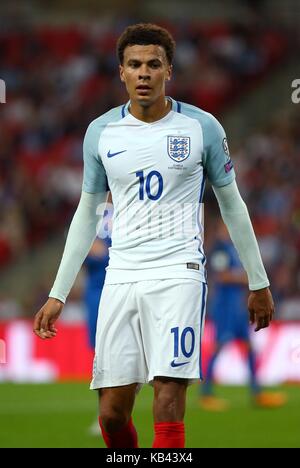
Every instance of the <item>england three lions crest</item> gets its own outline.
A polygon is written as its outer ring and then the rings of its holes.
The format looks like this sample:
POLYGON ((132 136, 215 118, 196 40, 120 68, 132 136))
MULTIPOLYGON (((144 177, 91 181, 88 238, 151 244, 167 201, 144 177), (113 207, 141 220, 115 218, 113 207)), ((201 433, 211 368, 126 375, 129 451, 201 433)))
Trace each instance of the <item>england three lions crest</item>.
POLYGON ((181 162, 185 160, 189 157, 190 153, 190 137, 172 136, 168 136, 168 154, 170 158, 177 162, 181 162))

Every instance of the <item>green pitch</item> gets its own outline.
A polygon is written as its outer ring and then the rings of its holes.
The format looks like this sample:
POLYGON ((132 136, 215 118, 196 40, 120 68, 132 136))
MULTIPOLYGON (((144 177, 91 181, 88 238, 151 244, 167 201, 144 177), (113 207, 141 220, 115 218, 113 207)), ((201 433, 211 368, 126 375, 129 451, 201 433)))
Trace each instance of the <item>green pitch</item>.
MULTIPOLYGON (((0 447, 104 447, 102 439, 89 435, 88 428, 96 417, 96 393, 89 391, 87 383, 66 383, 64 384, 20 385, 12 384, 0 384, 0 447)), ((300 387, 285 386, 280 389, 286 392, 288 399, 286 406, 276 410, 258 409, 251 406, 248 389, 239 387, 218 387, 217 394, 221 397, 228 398, 231 403, 231 409, 222 413, 211 413, 201 410, 198 405, 197 387, 193 386, 189 390, 186 420, 186 447, 300 447, 300 387)), ((137 397, 134 419, 138 431, 140 447, 151 447, 153 437, 151 408, 152 404, 152 389, 146 385, 137 397)))

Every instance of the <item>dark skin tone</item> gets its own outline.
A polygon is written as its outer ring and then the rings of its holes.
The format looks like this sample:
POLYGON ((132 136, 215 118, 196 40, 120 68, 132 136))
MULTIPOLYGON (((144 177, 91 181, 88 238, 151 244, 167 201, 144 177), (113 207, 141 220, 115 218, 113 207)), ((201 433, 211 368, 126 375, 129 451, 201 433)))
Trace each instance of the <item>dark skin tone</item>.
MULTIPOLYGON (((164 48, 157 45, 133 45, 125 48, 124 53, 124 59, 119 68, 121 81, 124 82, 130 98, 130 111, 135 118, 147 122, 153 122, 162 118, 167 115, 171 108, 171 103, 165 97, 165 83, 171 79, 172 67, 168 62, 164 48)), ((34 331, 36 335, 43 339, 50 339, 56 336, 57 330, 54 325, 62 311, 64 304, 57 299, 49 298, 48 300, 35 316, 34 327, 34 331)))
POLYGON ((274 304, 271 292, 268 287, 255 291, 251 291, 248 298, 248 308, 250 316, 250 321, 251 325, 256 325, 254 332, 256 332, 260 330, 269 326, 273 318, 274 312, 274 304))
MULTIPOLYGON (((165 50, 162 46, 156 45, 134 45, 125 47, 123 63, 119 67, 121 81, 124 82, 130 98, 130 111, 135 118, 147 122, 154 122, 164 117, 170 111, 171 105, 169 101, 165 99, 165 83, 171 79, 172 73, 172 66, 168 62, 165 50)), ((271 292, 267 287, 259 290, 250 292, 248 300, 248 306, 250 317, 250 323, 256 325, 255 331, 268 327, 273 317, 274 311, 274 305, 271 292)), ((48 300, 35 316, 34 325, 34 331, 36 335, 43 339, 52 338, 56 336, 57 330, 55 327, 55 323, 62 311, 64 304, 57 299, 49 298, 48 300)))
POLYGON ((130 111, 133 116, 140 120, 151 123, 164 117, 171 110, 171 103, 165 99, 165 83, 171 79, 172 70, 172 66, 168 63, 165 51, 162 46, 154 45, 147 45, 145 46, 137 45, 127 46, 124 51, 124 61, 119 68, 121 81, 125 83, 126 88, 130 98, 130 111))
MULTIPOLYGON (((134 45, 125 47, 123 62, 120 66, 120 78, 125 84, 130 100, 130 112, 137 119, 149 123, 162 119, 171 109, 171 103, 165 98, 165 83, 171 79, 172 67, 168 62, 164 48, 157 45, 134 45)), ((153 413, 155 422, 167 422, 183 421, 184 416, 187 384, 187 380, 157 376, 154 380, 154 394, 153 413)), ((110 433, 120 430, 129 420, 134 403, 137 386, 136 383, 127 386, 99 389, 100 414, 104 428, 110 433)), ((251 291, 248 303, 251 323, 256 324, 255 331, 267 327, 272 319, 274 310, 274 306, 271 294, 267 287, 258 291, 251 291)), ((57 333, 55 324, 63 309, 64 304, 57 299, 50 298, 36 314, 34 322, 34 331, 37 336, 43 339, 53 339, 57 333)))

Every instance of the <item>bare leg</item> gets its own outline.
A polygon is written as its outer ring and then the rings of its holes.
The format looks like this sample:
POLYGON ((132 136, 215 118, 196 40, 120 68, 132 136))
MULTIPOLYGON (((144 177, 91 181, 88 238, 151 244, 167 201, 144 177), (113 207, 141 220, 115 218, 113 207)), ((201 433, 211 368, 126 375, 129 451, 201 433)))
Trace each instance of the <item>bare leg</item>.
POLYGON ((153 445, 154 448, 183 448, 185 444, 185 437, 184 422, 183 422, 185 411, 186 400, 187 380, 183 379, 177 379, 165 377, 156 377, 154 380, 154 402, 153 404, 154 424, 155 435, 153 445))
POLYGON ((187 380, 183 379, 177 379, 166 377, 155 377, 154 382, 154 399, 153 408, 154 420, 156 423, 161 422, 176 422, 183 421, 185 412, 187 380))
POLYGON ((133 384, 124 386, 99 389, 99 413, 102 424, 106 432, 113 433, 118 431, 128 424, 132 412, 135 399, 137 384, 133 384))

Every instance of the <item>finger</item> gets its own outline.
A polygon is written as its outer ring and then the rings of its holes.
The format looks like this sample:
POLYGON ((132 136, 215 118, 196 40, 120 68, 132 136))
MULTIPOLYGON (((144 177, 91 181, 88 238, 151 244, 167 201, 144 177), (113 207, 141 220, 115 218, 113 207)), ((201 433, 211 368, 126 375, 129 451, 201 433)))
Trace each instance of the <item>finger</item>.
POLYGON ((33 330, 36 334, 36 331, 40 329, 41 315, 40 313, 37 313, 34 319, 33 326, 33 330))
POLYGON ((34 331, 36 335, 42 339, 48 339, 56 337, 57 331, 55 328, 51 330, 50 329, 46 330, 46 329, 41 328, 39 329, 35 329, 34 331))
POLYGON ((51 337, 51 338, 56 336, 57 334, 57 330, 53 323, 52 324, 50 320, 49 324, 49 327, 47 333, 49 334, 47 335, 51 337))
POLYGON ((35 335, 40 338, 43 338, 40 332, 38 331, 40 330, 34 330, 35 335))
POLYGON ((267 328, 269 325, 268 321, 264 320, 263 319, 260 323, 257 331, 261 330, 262 329, 267 328))
POLYGON ((49 317, 45 314, 44 314, 41 321, 40 327, 40 331, 43 332, 48 331, 49 329, 49 317))
POLYGON ((36 330, 34 331, 36 335, 37 336, 42 339, 45 339, 44 332, 41 332, 40 330, 36 330))
POLYGON ((269 325, 269 318, 268 316, 266 317, 260 317, 257 321, 257 325, 255 329, 255 332, 259 331, 260 329, 267 328, 269 325))
POLYGON ((55 320, 51 319, 49 321, 48 327, 51 332, 57 333, 57 328, 55 326, 55 320))
POLYGON ((36 335, 37 337, 38 335, 38 337, 43 339, 44 338, 43 331, 42 332, 40 328, 36 328, 33 330, 36 335))
POLYGON ((264 328, 265 322, 264 323, 264 318, 260 317, 257 320, 256 325, 255 332, 259 331, 260 329, 264 328))
POLYGON ((48 330, 45 330, 43 331, 45 335, 50 336, 56 335, 57 331, 50 328, 52 327, 49 326, 48 330))
POLYGON ((43 333, 43 338, 46 339, 50 339, 55 337, 57 335, 52 332, 48 331, 43 333))
POLYGON ((250 323, 252 326, 255 322, 255 315, 254 310, 250 309, 249 310, 250 323))
POLYGON ((56 335, 56 334, 48 330, 48 331, 43 330, 43 331, 41 330, 38 335, 39 336, 41 337, 39 338, 46 339, 50 339, 55 337, 56 335))
MULTIPOLYGON (((34 327, 33 331, 38 337, 39 335, 40 331, 39 333, 39 328, 35 328, 34 327)), ((37 327, 37 325, 35 326, 37 327)))

